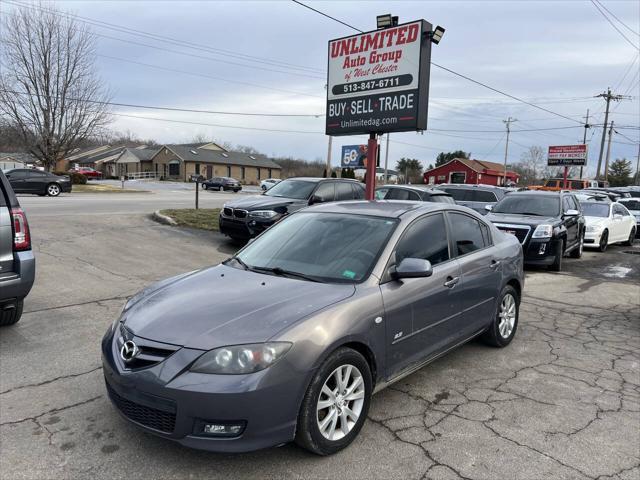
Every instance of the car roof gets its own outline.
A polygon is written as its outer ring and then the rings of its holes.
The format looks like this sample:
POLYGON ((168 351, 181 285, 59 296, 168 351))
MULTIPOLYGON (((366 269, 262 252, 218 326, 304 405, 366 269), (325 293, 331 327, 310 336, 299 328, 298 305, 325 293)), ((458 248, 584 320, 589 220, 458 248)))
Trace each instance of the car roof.
POLYGON ((398 218, 405 214, 410 213, 451 210, 456 210, 469 212, 469 209, 451 204, 444 203, 392 200, 386 200, 368 201, 364 200, 356 201, 352 201, 333 202, 317 204, 307 208, 303 211, 310 211, 328 213, 345 213, 357 215, 377 216, 391 218, 398 218))
POLYGON ((481 184, 437 184, 433 187, 437 188, 444 187, 449 188, 472 189, 487 190, 491 191, 498 190, 503 190, 503 188, 498 186, 487 185, 481 184))
POLYGON ((397 188, 413 190, 421 192, 427 192, 439 195, 451 196, 447 192, 433 187, 429 185, 413 185, 409 184, 405 185, 397 185, 391 184, 389 185, 384 185, 377 187, 377 189, 386 188, 397 188))
POLYGON ((357 180, 344 178, 336 178, 328 177, 330 178, 318 177, 291 177, 284 180, 298 180, 311 182, 334 181, 341 181, 353 183, 362 183, 357 180))
POLYGON ((554 191, 532 190, 525 190, 521 191, 510 192, 507 197, 520 196, 539 196, 556 197, 562 194, 569 194, 569 191, 554 191))

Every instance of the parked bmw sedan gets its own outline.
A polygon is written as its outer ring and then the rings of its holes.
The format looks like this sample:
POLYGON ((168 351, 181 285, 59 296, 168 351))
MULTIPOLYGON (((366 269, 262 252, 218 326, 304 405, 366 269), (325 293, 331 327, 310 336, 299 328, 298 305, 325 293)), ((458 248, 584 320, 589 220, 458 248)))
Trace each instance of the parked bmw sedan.
POLYGON ((17 194, 36 194, 42 196, 57 196, 62 192, 71 192, 72 186, 70 178, 66 176, 60 176, 44 171, 33 169, 12 169, 6 171, 5 174, 13 190, 17 194))
POLYGON ((513 340, 518 324, 518 309, 524 280, 522 251, 516 238, 502 233, 479 215, 463 207, 441 203, 375 202, 358 201, 317 205, 288 216, 222 264, 164 280, 131 297, 102 341, 103 364, 108 394, 121 415, 145 430, 190 447, 214 451, 241 452, 294 442, 319 455, 333 454, 351 443, 365 422, 372 394, 478 335, 491 345, 504 348, 513 340))

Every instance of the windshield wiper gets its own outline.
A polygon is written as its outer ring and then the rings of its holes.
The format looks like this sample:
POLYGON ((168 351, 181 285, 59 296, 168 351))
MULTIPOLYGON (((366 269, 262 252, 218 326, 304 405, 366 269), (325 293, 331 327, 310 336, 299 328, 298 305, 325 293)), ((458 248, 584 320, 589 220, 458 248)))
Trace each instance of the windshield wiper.
POLYGON ((285 276, 294 277, 302 279, 309 281, 321 283, 321 281, 314 277, 303 274, 303 273, 286 270, 279 267, 252 267, 253 271, 272 273, 279 276, 285 276))

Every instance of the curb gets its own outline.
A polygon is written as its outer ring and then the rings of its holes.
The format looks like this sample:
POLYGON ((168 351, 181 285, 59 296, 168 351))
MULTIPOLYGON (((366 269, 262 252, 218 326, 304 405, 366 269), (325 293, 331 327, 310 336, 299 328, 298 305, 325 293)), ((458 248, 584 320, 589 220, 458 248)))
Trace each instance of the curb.
POLYGON ((177 222, 172 218, 168 216, 161 214, 159 210, 155 210, 151 216, 152 219, 157 222, 162 224, 174 226, 177 226, 177 222))

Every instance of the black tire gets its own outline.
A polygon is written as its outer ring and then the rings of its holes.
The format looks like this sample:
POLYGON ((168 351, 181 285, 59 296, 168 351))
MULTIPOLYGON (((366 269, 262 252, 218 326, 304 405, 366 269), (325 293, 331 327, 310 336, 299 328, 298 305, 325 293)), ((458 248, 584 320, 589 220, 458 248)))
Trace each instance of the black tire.
POLYGON ((61 192, 61 190, 60 186, 56 183, 51 183, 47 185, 46 189, 46 193, 48 196, 55 197, 59 196, 61 192))
POLYGON ((4 309, 0 310, 0 326, 7 326, 12 325, 16 323, 20 320, 23 310, 23 300, 19 300, 15 305, 15 308, 8 309, 4 309))
POLYGON ((627 241, 623 243, 627 246, 631 246, 634 244, 635 240, 636 230, 634 226, 631 230, 630 235, 627 241))
POLYGON ((579 237, 579 242, 578 246, 573 249, 570 254, 570 257, 573 258, 578 259, 582 257, 584 241, 584 233, 581 233, 579 237))
POLYGON ((549 267, 549 271, 560 272, 562 268, 562 260, 564 255, 565 247, 565 241, 561 240, 558 251, 556 253, 553 263, 549 267))
POLYGON ((204 190, 208 190, 208 186, 205 184, 203 184, 202 187, 204 190))
POLYGON ((602 234, 600 241, 599 248, 598 248, 600 252, 604 252, 607 250, 608 244, 608 232, 606 229, 602 234))
POLYGON ((357 351, 343 347, 332 353, 323 363, 314 376, 304 396, 298 417, 295 441, 298 445, 307 450, 318 455, 328 455, 336 453, 349 445, 359 433, 367 417, 373 387, 370 368, 365 358, 357 351), (360 371, 364 385, 364 397, 361 410, 357 420, 351 429, 343 438, 336 440, 330 440, 321 433, 318 424, 317 406, 323 386, 337 368, 347 365, 354 366, 360 371))
POLYGON ((494 347, 502 348, 507 346, 513 339, 517 330, 519 317, 519 310, 520 298, 515 288, 510 285, 506 285, 501 292, 494 317, 490 326, 483 334, 481 338, 487 344, 494 347), (502 320, 501 311, 508 295, 514 300, 515 314, 515 321, 509 334, 505 336, 501 333, 500 325, 502 320))

